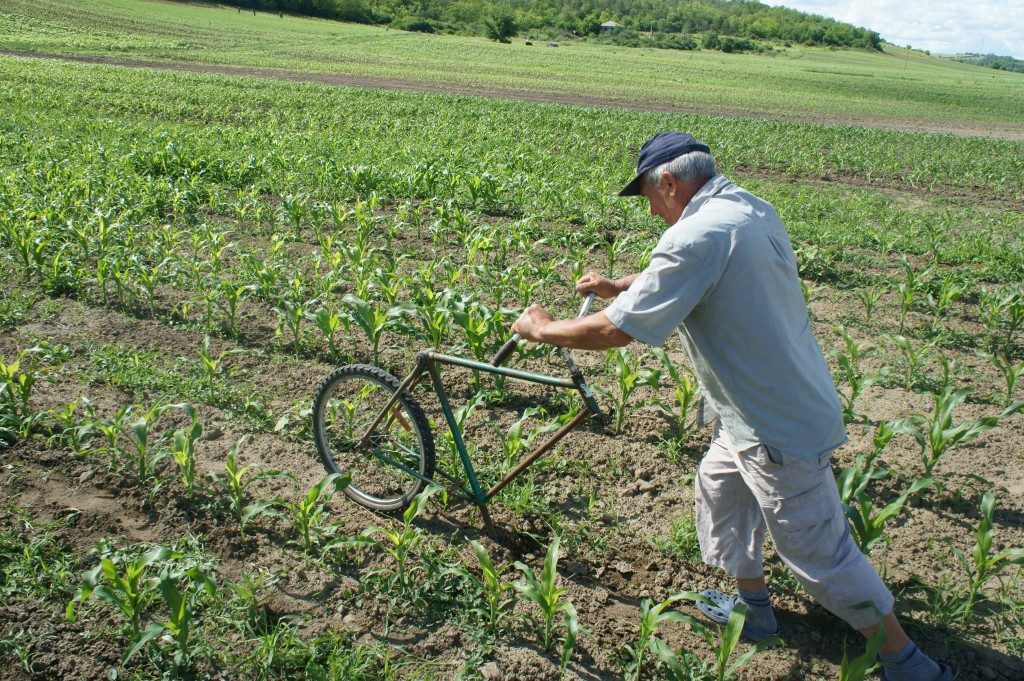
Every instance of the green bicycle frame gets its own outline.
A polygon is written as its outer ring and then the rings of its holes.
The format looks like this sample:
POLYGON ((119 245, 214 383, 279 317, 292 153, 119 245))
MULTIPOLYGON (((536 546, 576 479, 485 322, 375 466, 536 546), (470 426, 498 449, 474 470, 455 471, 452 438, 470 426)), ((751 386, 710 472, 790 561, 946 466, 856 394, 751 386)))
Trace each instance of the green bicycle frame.
MULTIPOLYGON (((430 483, 436 482, 400 462, 379 454, 369 445, 371 435, 386 417, 399 396, 421 380, 425 374, 430 376, 433 389, 452 437, 468 481, 468 489, 461 481, 441 470, 435 471, 450 482, 449 491, 457 492, 468 501, 480 507, 486 522, 490 521, 484 505, 509 483, 521 474, 541 456, 552 449, 561 439, 589 417, 603 414, 577 363, 565 347, 558 349, 569 370, 570 379, 503 367, 498 359, 490 364, 429 350, 417 352, 414 370, 406 377, 361 438, 360 445, 365 446, 381 461, 398 468, 407 474, 430 483), (441 379, 440 365, 452 365, 527 382, 574 390, 580 392, 584 405, 578 414, 532 451, 526 455, 499 481, 486 491, 481 488, 460 429, 441 379)), ((578 316, 585 316, 593 297, 593 293, 585 299, 578 316)), ((514 337, 510 342, 513 346, 519 339, 514 337)))

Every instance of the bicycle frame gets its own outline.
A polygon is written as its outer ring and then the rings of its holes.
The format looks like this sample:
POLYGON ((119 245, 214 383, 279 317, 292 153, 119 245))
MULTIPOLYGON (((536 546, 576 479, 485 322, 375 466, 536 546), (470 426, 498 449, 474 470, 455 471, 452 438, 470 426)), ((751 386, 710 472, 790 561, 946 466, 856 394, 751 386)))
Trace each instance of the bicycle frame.
MULTIPOLYGON (((558 349, 569 370, 570 379, 503 367, 497 362, 490 364, 429 350, 418 352, 415 359, 416 365, 362 436, 359 446, 366 447, 382 462, 396 467, 410 475, 430 483, 436 482, 399 462, 379 454, 369 446, 371 435, 388 415, 399 396, 428 375, 456 447, 469 484, 468 490, 463 482, 442 470, 434 471, 452 483, 447 489, 457 492, 468 501, 480 508, 486 522, 490 523, 485 504, 510 482, 520 475, 541 456, 552 449, 561 439, 589 417, 602 414, 593 394, 576 362, 565 348, 558 349), (481 488, 460 429, 441 379, 440 365, 452 365, 523 381, 579 391, 583 401, 583 408, 574 418, 562 426, 546 440, 525 456, 499 481, 486 491, 481 488)), ((593 297, 591 293, 584 302, 578 316, 585 316, 593 297)))

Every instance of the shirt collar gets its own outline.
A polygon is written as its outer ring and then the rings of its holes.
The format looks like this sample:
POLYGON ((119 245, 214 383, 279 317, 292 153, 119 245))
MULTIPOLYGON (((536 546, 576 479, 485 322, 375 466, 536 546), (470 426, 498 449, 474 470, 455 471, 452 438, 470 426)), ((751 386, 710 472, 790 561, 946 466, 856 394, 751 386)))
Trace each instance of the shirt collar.
POLYGON ((701 188, 692 198, 681 215, 681 219, 688 217, 698 211, 708 200, 721 191, 729 184, 729 180, 723 174, 719 173, 706 182, 701 188))

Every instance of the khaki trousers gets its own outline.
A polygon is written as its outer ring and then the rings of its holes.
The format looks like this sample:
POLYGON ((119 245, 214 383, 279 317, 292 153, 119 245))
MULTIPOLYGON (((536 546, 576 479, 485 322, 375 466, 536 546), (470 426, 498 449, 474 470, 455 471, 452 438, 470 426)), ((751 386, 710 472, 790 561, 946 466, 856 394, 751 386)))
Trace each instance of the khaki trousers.
POLYGON ((737 578, 756 578, 763 575, 762 551, 765 529, 770 533, 777 553, 803 586, 822 606, 857 629, 868 627, 893 610, 893 596, 851 537, 827 454, 816 460, 799 459, 761 445, 732 454, 723 436, 718 433, 701 462, 695 484, 695 522, 703 560, 737 578))

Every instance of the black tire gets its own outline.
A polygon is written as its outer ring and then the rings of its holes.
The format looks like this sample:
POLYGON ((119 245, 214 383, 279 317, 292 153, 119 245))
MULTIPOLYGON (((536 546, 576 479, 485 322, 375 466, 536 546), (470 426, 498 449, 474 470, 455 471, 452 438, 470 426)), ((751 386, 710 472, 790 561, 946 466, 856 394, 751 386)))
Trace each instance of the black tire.
POLYGON ((371 424, 385 404, 400 387, 399 379, 380 368, 363 364, 340 366, 319 385, 314 398, 312 419, 314 438, 319 458, 329 473, 351 474, 352 479, 345 491, 350 498, 368 508, 380 511, 391 511, 405 508, 425 485, 423 481, 382 460, 377 456, 388 456, 431 480, 435 469, 435 453, 431 430, 421 407, 407 391, 401 395, 388 416, 378 427, 371 439, 372 451, 358 450, 356 441, 371 424))

